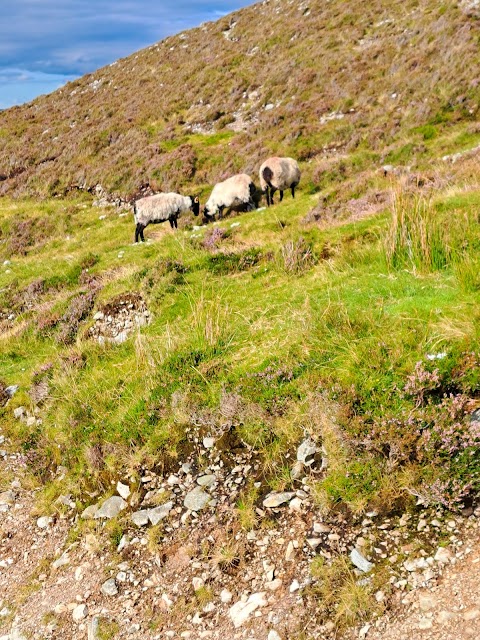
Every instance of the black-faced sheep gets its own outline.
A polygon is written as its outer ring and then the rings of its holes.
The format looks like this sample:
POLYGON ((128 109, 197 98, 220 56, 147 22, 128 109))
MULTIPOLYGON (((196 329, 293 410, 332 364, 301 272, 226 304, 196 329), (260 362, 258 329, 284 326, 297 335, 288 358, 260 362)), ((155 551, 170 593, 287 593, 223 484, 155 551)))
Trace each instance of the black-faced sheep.
POLYGON ((301 174, 298 164, 294 159, 287 157, 270 157, 261 166, 259 171, 260 183, 262 191, 266 193, 267 206, 273 205, 273 195, 277 189, 280 191, 280 202, 283 198, 283 191, 291 187, 292 197, 295 195, 295 188, 299 183, 301 174))
POLYGON ((161 193, 142 198, 134 202, 134 218, 136 226, 135 233, 135 243, 140 238, 142 242, 145 241, 143 231, 147 225, 160 223, 168 220, 172 228, 178 228, 177 220, 180 214, 189 210, 193 211, 194 215, 198 216, 200 209, 199 197, 193 196, 185 196, 175 193, 161 193))
POLYGON ((225 208, 233 209, 241 207, 248 211, 255 209, 256 205, 253 198, 256 188, 250 177, 246 174, 237 174, 215 185, 210 196, 204 208, 204 217, 205 221, 213 219, 218 212, 221 218, 225 208))

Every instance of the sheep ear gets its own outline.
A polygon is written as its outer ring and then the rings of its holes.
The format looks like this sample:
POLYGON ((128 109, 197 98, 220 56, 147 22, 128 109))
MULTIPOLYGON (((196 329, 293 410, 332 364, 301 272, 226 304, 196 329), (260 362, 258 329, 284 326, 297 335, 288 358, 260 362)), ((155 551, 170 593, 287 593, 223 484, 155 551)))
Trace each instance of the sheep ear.
POLYGON ((194 202, 197 203, 199 202, 199 200, 198 196, 194 198, 194 202))

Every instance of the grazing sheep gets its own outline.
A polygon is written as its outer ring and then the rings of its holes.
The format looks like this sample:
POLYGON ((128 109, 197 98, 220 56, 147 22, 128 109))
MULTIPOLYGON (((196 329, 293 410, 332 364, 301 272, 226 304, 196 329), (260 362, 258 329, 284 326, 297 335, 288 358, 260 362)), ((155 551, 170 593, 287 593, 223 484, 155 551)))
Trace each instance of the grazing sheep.
POLYGON ((204 208, 204 221, 212 220, 218 212, 221 219, 224 208, 245 208, 248 212, 256 208, 256 206, 253 198, 256 188, 250 177, 246 174, 237 174, 215 185, 210 196, 204 208))
POLYGON ((145 241, 143 231, 148 224, 154 224, 163 222, 168 220, 172 228, 178 228, 177 220, 180 214, 189 210, 192 210, 195 216, 199 216, 200 208, 199 198, 195 196, 188 196, 186 197, 176 193, 161 193, 142 198, 134 202, 134 217, 136 225, 135 234, 135 243, 140 238, 142 242, 145 241))
POLYGON ((287 157, 270 157, 261 166, 259 172, 261 188, 266 194, 267 206, 273 205, 273 195, 276 190, 280 190, 280 203, 283 198, 283 191, 291 187, 292 196, 294 199, 295 188, 299 183, 301 174, 298 164, 294 159, 287 157))

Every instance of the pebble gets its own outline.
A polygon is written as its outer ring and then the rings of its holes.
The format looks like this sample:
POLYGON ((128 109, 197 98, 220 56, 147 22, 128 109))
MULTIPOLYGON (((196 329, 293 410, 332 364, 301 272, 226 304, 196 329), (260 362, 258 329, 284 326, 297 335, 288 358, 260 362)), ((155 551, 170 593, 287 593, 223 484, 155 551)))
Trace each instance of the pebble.
POLYGON ((432 620, 429 618, 421 618, 418 624, 418 628, 422 630, 427 630, 431 628, 432 628, 433 624, 432 620))
POLYGON ((73 609, 72 614, 73 619, 75 622, 79 622, 83 620, 88 614, 88 608, 86 604, 79 604, 73 609))
POLYGON ((106 500, 98 510, 93 517, 96 519, 105 518, 110 519, 117 516, 121 511, 127 507, 127 504, 124 499, 119 496, 112 496, 106 500))
POLYGON ((220 599, 222 603, 230 603, 233 598, 233 594, 229 591, 227 589, 223 589, 220 594, 220 599))
POLYGON ((118 589, 114 578, 110 578, 103 583, 101 587, 101 591, 104 595, 109 596, 114 596, 118 594, 118 589))
POLYGON ((41 529, 46 529, 52 523, 53 519, 52 517, 48 516, 42 516, 37 519, 37 527, 41 529))
POLYGON ((229 610, 229 614, 235 628, 238 628, 243 625, 253 612, 254 613, 259 607, 267 606, 264 592, 260 592, 251 594, 246 601, 240 601, 234 604, 229 610))
POLYGON ((204 448, 208 449, 213 448, 213 447, 215 443, 215 438, 211 437, 207 437, 203 438, 203 444, 204 448))
POLYGON ((282 492, 278 493, 269 493, 263 501, 263 506, 267 508, 274 508, 279 506, 288 502, 295 497, 295 492, 282 492))
POLYGON ((281 636, 274 630, 270 630, 267 637, 267 640, 282 640, 281 636))
POLYGON ((374 565, 370 562, 357 550, 353 549, 350 554, 350 558, 353 564, 364 573, 368 572, 372 569, 374 565))
POLYGON ((117 491, 120 496, 125 500, 127 500, 130 495, 131 491, 129 486, 124 484, 123 483, 119 481, 116 486, 117 491))
POLYGON ((201 487, 197 487, 185 495, 184 506, 188 509, 192 511, 198 511, 202 509, 207 505, 211 498, 201 487))

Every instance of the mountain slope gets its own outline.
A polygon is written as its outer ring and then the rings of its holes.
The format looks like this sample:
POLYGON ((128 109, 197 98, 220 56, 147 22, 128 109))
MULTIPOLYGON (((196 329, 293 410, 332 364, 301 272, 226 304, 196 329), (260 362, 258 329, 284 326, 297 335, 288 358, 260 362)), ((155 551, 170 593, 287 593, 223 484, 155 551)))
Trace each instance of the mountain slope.
MULTIPOLYGON (((266 153, 288 154, 309 161, 307 172, 312 190, 354 171, 391 161, 405 164, 426 163, 437 135, 448 134, 440 150, 446 153, 467 147, 472 140, 457 138, 454 124, 477 121, 479 102, 479 21, 456 3, 421 0, 393 3, 382 0, 361 4, 341 0, 302 2, 279 0, 252 5, 222 19, 165 40, 65 86, 53 94, 0 113, 0 193, 58 195, 75 186, 91 188, 100 183, 110 193, 128 197, 148 182, 155 190, 200 189, 240 169, 253 174, 266 153)), ((469 135, 477 140, 480 134, 473 124, 469 135)))

